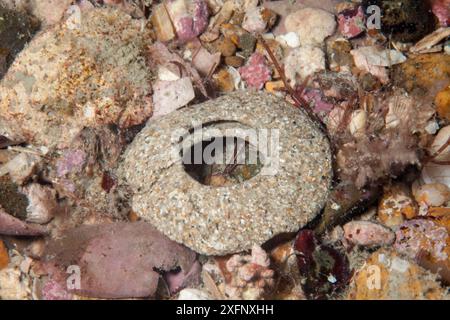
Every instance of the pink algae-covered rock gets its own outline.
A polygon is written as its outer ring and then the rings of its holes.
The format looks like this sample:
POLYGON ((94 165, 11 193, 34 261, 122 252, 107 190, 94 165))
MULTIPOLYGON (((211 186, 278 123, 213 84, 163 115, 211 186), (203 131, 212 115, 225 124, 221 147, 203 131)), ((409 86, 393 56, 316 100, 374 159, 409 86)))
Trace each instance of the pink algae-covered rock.
POLYGON ((48 279, 44 284, 41 291, 43 300, 71 300, 73 299, 73 295, 66 290, 65 287, 58 282, 52 279, 48 279))
MULTIPOLYGON (((96 225, 85 225, 66 231, 61 238, 49 240, 42 261, 43 268, 49 275, 50 279, 58 282, 61 287, 67 287, 67 281, 71 275, 68 271, 70 267, 77 266, 80 271, 80 283, 76 286, 67 288, 68 293, 74 293, 85 296, 100 298, 116 298, 149 297, 153 296, 157 288, 160 275, 170 272, 179 276, 168 283, 175 290, 197 283, 200 270, 195 252, 171 240, 159 232, 150 224, 143 222, 127 223, 121 222, 96 225)), ((49 284, 52 293, 53 285, 49 284)), ((60 287, 54 287, 55 291, 60 287)))
POLYGON ((450 25, 450 0, 434 0, 431 2, 432 10, 432 11, 437 18, 438 18, 440 26, 445 27, 450 25))
POLYGON ((60 159, 59 158, 56 165, 57 167, 57 175, 60 177, 72 172, 76 172, 80 171, 86 159, 86 155, 84 151, 80 150, 67 150, 60 159))
POLYGON ((246 65, 240 68, 239 67, 239 72, 242 78, 247 84, 249 87, 260 90, 264 85, 268 81, 271 79, 271 69, 267 66, 265 57, 259 53, 254 53, 249 59, 246 65))
POLYGON ((350 9, 342 11, 338 16, 338 28, 342 35, 348 39, 353 38, 361 34, 365 29, 364 23, 365 19, 364 13, 361 7, 357 7, 359 8, 350 9))
POLYGON ((380 246, 389 245, 393 243, 395 239, 395 234, 388 228, 376 223, 368 221, 352 221, 344 225, 344 236, 347 241, 353 244, 364 246, 380 246))
POLYGON ((438 261, 444 261, 448 259, 448 251, 447 246, 449 235, 445 227, 431 220, 423 219, 415 219, 413 220, 408 220, 401 225, 396 232, 396 240, 394 247, 398 252, 407 256, 413 259, 418 257, 421 253, 425 252, 438 261))
POLYGON ((204 0, 171 0, 167 2, 167 9, 176 31, 179 40, 184 41, 190 40, 201 34, 206 28, 208 24, 209 12, 207 4, 204 0))

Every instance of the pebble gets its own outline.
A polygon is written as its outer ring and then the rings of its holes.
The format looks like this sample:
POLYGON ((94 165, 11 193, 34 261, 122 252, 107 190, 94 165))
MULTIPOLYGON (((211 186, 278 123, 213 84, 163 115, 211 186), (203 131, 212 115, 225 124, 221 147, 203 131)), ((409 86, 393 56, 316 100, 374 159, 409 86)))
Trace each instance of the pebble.
POLYGON ((381 249, 374 253, 367 259, 365 263, 356 273, 351 282, 348 298, 352 300, 412 300, 435 299, 443 299, 447 297, 446 290, 442 288, 435 275, 432 274, 411 261, 405 259, 398 254, 391 250, 381 249))
POLYGON ((272 81, 266 82, 265 86, 265 90, 273 94, 278 94, 282 93, 282 89, 284 89, 284 83, 282 80, 278 80, 276 81, 272 81))
POLYGON ((403 63, 393 67, 392 74, 393 84, 405 89, 410 93, 417 94, 426 97, 429 95, 432 100, 435 96, 450 80, 450 55, 443 53, 434 53, 432 54, 423 54, 411 56, 403 63), (443 86, 438 86, 439 82, 443 84, 443 86))
POLYGON ((211 296, 206 292, 202 290, 191 288, 187 288, 182 290, 179 292, 178 300, 213 300, 211 296))
POLYGON ((235 87, 235 85, 233 77, 230 73, 226 68, 222 68, 212 76, 218 88, 221 92, 230 92, 234 91, 235 87))
POLYGON ((26 194, 28 201, 27 212, 27 216, 26 221, 32 223, 45 224, 49 222, 55 215, 57 213, 58 207, 56 200, 56 191, 49 187, 36 183, 31 183, 22 189, 22 193, 26 194))
POLYGON ((299 36, 302 45, 320 45, 326 38, 334 33, 336 27, 336 23, 334 15, 322 9, 308 8, 303 8, 288 15, 285 20, 285 27, 287 32, 296 32, 299 36))
POLYGON ((249 87, 255 89, 259 90, 259 89, 263 88, 264 84, 271 79, 272 70, 268 67, 266 59, 264 56, 258 53, 254 53, 250 58, 245 66, 239 68, 239 71, 243 80, 246 82, 249 87))
POLYGON ((165 5, 176 32, 178 39, 182 41, 188 41, 198 36, 205 31, 208 25, 209 13, 207 3, 203 0, 174 0, 172 1, 167 1, 165 5))
POLYGON ((421 205, 430 206, 434 206, 438 207, 450 200, 450 190, 446 185, 439 183, 431 183, 429 184, 425 184, 421 186, 414 192, 415 200, 421 205))
POLYGON ((343 226, 344 232, 344 236, 347 241, 353 244, 368 247, 387 246, 393 243, 395 239, 395 234, 388 228, 376 223, 368 221, 353 221, 348 223, 343 226))
POLYGON ((329 143, 316 124, 305 114, 294 108, 283 100, 267 93, 260 92, 238 91, 189 108, 183 108, 156 121, 150 120, 147 125, 136 137, 128 148, 117 172, 121 185, 126 184, 131 192, 131 203, 133 211, 143 219, 152 223, 163 233, 173 240, 183 244, 197 252, 207 255, 222 255, 248 250, 255 244, 260 245, 280 233, 296 231, 314 218, 325 203, 328 196, 332 177, 331 154, 329 143), (203 129, 203 137, 197 135, 189 145, 194 144, 207 134, 220 128, 252 128, 256 130, 269 127, 279 129, 279 166, 276 175, 272 175, 267 161, 259 174, 248 180, 228 186, 214 187, 201 184, 187 173, 182 165, 177 144, 173 148, 174 128, 191 128, 193 124, 219 123, 203 129))
POLYGON ((427 253, 434 259, 438 261, 447 261, 450 263, 449 257, 450 251, 450 247, 447 246, 450 240, 448 231, 445 225, 436 221, 429 219, 414 219, 412 220, 406 221, 400 226, 396 232, 396 239, 394 247, 399 253, 407 256, 412 259, 417 258, 419 254, 427 253))
POLYGON ((271 10, 263 7, 254 7, 246 11, 242 24, 242 27, 246 30, 253 33, 264 33, 273 26, 278 16, 271 10))
POLYGON ((299 83, 297 80, 297 75, 302 81, 307 77, 312 75, 317 72, 325 69, 325 56, 322 50, 319 48, 311 46, 303 46, 298 48, 294 49, 289 53, 285 59, 285 65, 284 69, 286 76, 291 82, 291 84, 299 83))
POLYGON ((157 81, 154 85, 154 93, 153 98, 154 108, 153 117, 159 117, 167 114, 187 104, 195 98, 195 94, 193 86, 190 77, 184 77, 174 81, 157 81))
POLYGON ((231 66, 235 68, 239 68, 240 67, 245 63, 245 59, 239 56, 227 56, 229 57, 225 57, 224 61, 226 65, 231 66))
POLYGON ((236 47, 234 43, 228 38, 223 38, 219 40, 217 40, 216 49, 225 57, 229 57, 234 55, 236 51, 236 47))
POLYGON ((406 219, 410 219, 415 217, 418 213, 418 209, 415 203, 413 198, 408 195, 402 186, 398 185, 395 185, 385 191, 379 203, 378 208, 378 219, 385 225, 389 227, 398 227, 406 219))
POLYGON ((340 38, 331 42, 327 47, 327 54, 331 70, 336 72, 343 71, 350 71, 351 67, 354 66, 353 58, 350 52, 352 49, 352 44, 347 39, 340 38))
POLYGON ((175 38, 175 31, 174 29, 168 13, 164 4, 159 4, 154 7, 152 16, 151 17, 152 24, 155 30, 158 41, 166 42, 171 40, 175 38))
POLYGON ((338 28, 341 33, 345 38, 349 39, 357 37, 365 31, 365 18, 364 13, 362 7, 358 7, 351 9, 345 10, 339 13, 338 18, 338 28))

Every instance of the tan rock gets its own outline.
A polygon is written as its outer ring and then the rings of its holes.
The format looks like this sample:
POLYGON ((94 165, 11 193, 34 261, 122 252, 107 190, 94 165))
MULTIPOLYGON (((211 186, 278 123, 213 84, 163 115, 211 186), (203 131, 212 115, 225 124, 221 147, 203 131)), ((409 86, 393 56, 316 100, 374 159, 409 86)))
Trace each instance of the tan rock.
POLYGON ((411 261, 405 259, 392 251, 381 249, 370 256, 362 268, 356 272, 351 284, 348 298, 354 300, 372 300, 437 299, 442 299, 446 296, 446 292, 440 285, 435 276, 411 261))
POLYGON ((175 31, 172 23, 168 13, 164 4, 160 4, 156 6, 155 5, 154 9, 151 19, 153 25, 155 29, 157 38, 159 41, 166 42, 171 40, 175 38, 175 31))

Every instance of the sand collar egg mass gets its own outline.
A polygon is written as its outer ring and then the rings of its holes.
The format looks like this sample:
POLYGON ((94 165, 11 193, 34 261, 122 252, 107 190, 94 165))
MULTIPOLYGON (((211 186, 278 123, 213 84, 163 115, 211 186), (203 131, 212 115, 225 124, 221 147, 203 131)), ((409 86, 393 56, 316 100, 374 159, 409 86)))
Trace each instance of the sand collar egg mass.
POLYGON ((265 93, 238 92, 194 106, 181 109, 161 118, 149 121, 125 152, 119 171, 121 182, 131 190, 132 208, 141 217, 152 224, 170 238, 206 255, 221 255, 250 249, 253 244, 261 244, 280 233, 296 231, 314 218, 323 206, 329 193, 332 177, 331 149, 327 138, 307 115, 278 98, 265 93), (174 150, 185 149, 176 145, 180 140, 177 132, 185 132, 194 136, 194 125, 203 126, 203 136, 191 138, 193 144, 218 135, 216 130, 234 129, 234 137, 245 139, 245 129, 253 129, 257 132, 278 132, 278 142, 272 157, 258 149, 264 159, 261 170, 249 179, 238 183, 215 187, 201 183, 187 173, 182 155, 174 150))

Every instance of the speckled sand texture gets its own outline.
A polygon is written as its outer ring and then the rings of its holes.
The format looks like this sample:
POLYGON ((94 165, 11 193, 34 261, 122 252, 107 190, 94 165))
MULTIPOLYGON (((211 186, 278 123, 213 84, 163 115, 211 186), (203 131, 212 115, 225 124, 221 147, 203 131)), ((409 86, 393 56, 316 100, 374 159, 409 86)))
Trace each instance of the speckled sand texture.
POLYGON ((144 58, 144 51, 151 42, 148 30, 142 27, 141 23, 120 10, 99 8, 82 12, 79 17, 75 15, 60 24, 40 32, 17 57, 0 84, 0 133, 16 140, 23 140, 38 145, 67 147, 75 136, 85 127, 91 127, 113 123, 123 128, 144 122, 152 114, 150 72, 144 58))
POLYGON ((127 185, 132 194, 132 207, 135 212, 170 238, 185 245, 202 254, 211 255, 221 255, 250 249, 253 244, 261 244, 278 234, 297 230, 315 217, 324 204, 329 192, 332 176, 331 153, 329 143, 316 124, 302 112, 276 97, 265 93, 237 92, 201 104, 179 110, 161 118, 149 121, 126 151, 118 173, 123 185, 127 185), (229 128, 235 120, 237 128, 255 128, 280 129, 279 168, 277 175, 258 175, 241 183, 222 187, 213 187, 200 184, 185 172, 180 158, 172 162, 173 132, 181 127, 189 131, 193 126, 224 120, 229 128))

